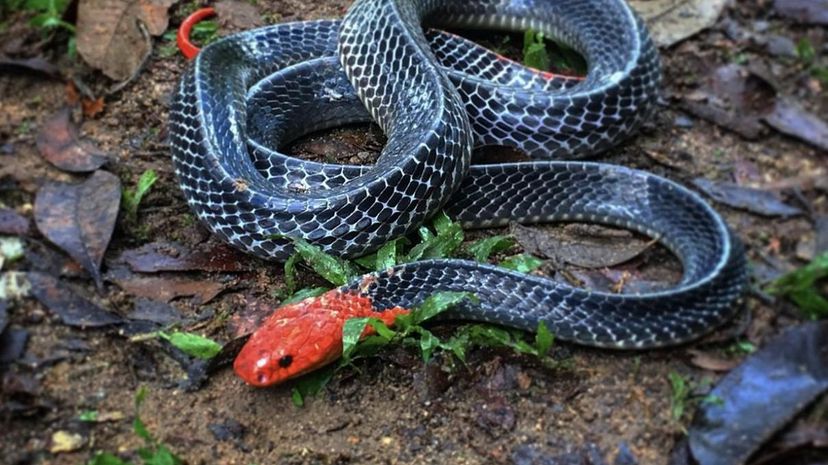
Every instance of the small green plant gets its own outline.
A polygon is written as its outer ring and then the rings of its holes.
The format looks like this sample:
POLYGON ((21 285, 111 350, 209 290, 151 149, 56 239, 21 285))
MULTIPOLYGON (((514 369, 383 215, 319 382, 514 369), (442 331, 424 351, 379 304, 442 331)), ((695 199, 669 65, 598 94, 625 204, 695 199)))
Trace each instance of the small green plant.
POLYGON ((794 302, 805 316, 811 319, 816 319, 828 317, 828 301, 819 288, 820 282, 828 276, 828 251, 815 258, 807 265, 783 276, 770 284, 766 289, 771 294, 788 298, 794 302))
POLYGON ((547 72, 550 66, 550 61, 545 42, 543 32, 535 31, 530 29, 524 32, 523 51, 523 64, 530 67, 547 72))
POLYGON ((797 56, 803 63, 807 64, 811 64, 814 60, 816 56, 815 50, 812 44, 808 38, 803 37, 803 38, 799 40, 796 46, 796 52, 797 56))
MULTIPOLYGON (((467 350, 470 346, 505 347, 520 353, 538 357, 547 366, 560 367, 546 356, 554 337, 543 324, 538 327, 534 343, 527 342, 523 331, 484 324, 474 324, 463 326, 449 339, 442 341, 422 325, 424 321, 441 313, 464 300, 476 301, 472 293, 436 292, 408 315, 398 316, 392 329, 376 318, 358 318, 347 320, 343 328, 343 354, 339 363, 297 379, 294 383, 292 398, 295 405, 302 406, 307 397, 315 395, 324 387, 336 370, 352 365, 353 360, 373 355, 388 344, 401 344, 418 348, 424 361, 428 361, 436 351, 447 351, 464 363, 467 350), (375 333, 365 338, 360 338, 368 325, 375 333)), ((472 256, 479 261, 486 261, 492 253, 507 250, 516 244, 510 236, 495 236, 476 241, 461 251, 464 235, 461 225, 453 221, 442 212, 433 217, 431 228, 423 226, 418 231, 419 241, 412 246, 404 237, 385 244, 375 253, 350 261, 328 255, 318 247, 302 239, 290 238, 296 251, 285 263, 285 285, 276 296, 282 298, 282 306, 327 292, 329 287, 297 288, 296 267, 302 261, 333 286, 341 286, 354 280, 366 271, 382 271, 399 264, 424 259, 435 259, 451 257, 461 253, 472 256)), ((526 273, 536 270, 543 261, 526 253, 504 259, 499 266, 526 273)))
POLYGON ((192 333, 174 330, 169 332, 165 331, 157 331, 135 336, 130 339, 131 342, 138 342, 160 338, 165 340, 189 356, 206 360, 213 358, 221 351, 222 345, 208 338, 192 333))
MULTIPOLYGON (((708 390, 710 385, 710 381, 694 382, 690 378, 683 376, 673 370, 672 372, 668 373, 668 378, 671 388, 671 397, 670 408, 671 418, 674 422, 679 423, 685 418, 691 407, 701 404, 713 404, 720 405, 725 401, 719 397, 712 394, 700 395, 695 392, 708 390)), ((685 431, 683 425, 681 430, 685 431)))
MULTIPOLYGON (((146 387, 142 386, 136 394, 134 402, 135 418, 133 422, 133 432, 144 441, 144 447, 139 448, 136 452, 142 461, 143 465, 182 465, 184 461, 177 456, 164 444, 155 439, 148 430, 140 417, 140 408, 146 397, 147 393, 146 387)), ((132 462, 125 461, 112 453, 106 452, 97 452, 87 463, 87 465, 131 465, 132 462)))
POLYGON ((482 262, 486 262, 491 254, 508 250, 516 244, 515 239, 507 235, 496 235, 476 241, 467 248, 468 253, 477 261, 482 262))
POLYGON ((33 26, 41 30, 45 33, 57 30, 64 30, 68 36, 67 45, 67 54, 71 57, 76 56, 75 26, 67 22, 62 19, 67 8, 71 2, 68 0, 6 0, 0 7, 0 13, 7 11, 25 11, 34 15, 28 22, 33 26))
POLYGON ((828 85, 828 67, 822 66, 817 63, 817 51, 808 38, 804 37, 798 41, 796 48, 796 53, 797 57, 812 76, 822 82, 823 84, 828 85))
POLYGON ((138 181, 135 189, 124 189, 122 196, 122 205, 127 219, 130 223, 134 223, 137 218, 137 212, 140 202, 153 185, 158 179, 156 172, 151 169, 143 172, 138 181))

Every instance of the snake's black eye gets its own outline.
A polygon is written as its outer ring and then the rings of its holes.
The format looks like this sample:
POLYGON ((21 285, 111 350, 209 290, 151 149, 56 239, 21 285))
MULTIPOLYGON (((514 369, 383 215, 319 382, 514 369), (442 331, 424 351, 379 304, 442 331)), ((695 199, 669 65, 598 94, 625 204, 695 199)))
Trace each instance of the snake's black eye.
POLYGON ((283 355, 278 361, 279 366, 283 368, 286 368, 290 366, 293 360, 292 356, 290 355, 283 355))

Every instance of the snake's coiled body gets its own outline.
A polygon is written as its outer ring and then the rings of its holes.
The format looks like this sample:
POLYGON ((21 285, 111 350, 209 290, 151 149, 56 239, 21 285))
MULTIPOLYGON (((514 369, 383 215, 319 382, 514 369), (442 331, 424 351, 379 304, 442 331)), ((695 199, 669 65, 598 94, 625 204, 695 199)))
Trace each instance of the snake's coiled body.
POLYGON ((205 48, 182 80, 171 111, 171 142, 176 172, 189 204, 201 220, 226 241, 258 256, 283 260, 291 254, 290 242, 273 236, 302 237, 337 255, 351 257, 368 253, 389 240, 411 232, 440 207, 469 228, 520 222, 583 221, 623 226, 658 238, 681 259, 685 273, 676 288, 644 295, 617 295, 592 292, 474 262, 447 260, 402 265, 345 288, 371 296, 378 311, 394 306, 411 307, 438 290, 473 291, 481 301, 456 310, 454 316, 496 322, 531 330, 542 320, 562 339, 609 347, 648 347, 680 343, 700 335, 727 319, 746 279, 743 254, 720 217, 699 196, 661 177, 621 167, 593 163, 548 161, 553 158, 586 156, 608 149, 631 134, 652 111, 660 78, 657 54, 641 22, 621 0, 357 0, 343 21, 319 21, 284 24, 233 35, 205 48), (576 48, 586 59, 589 71, 585 79, 551 76, 525 68, 446 32, 422 33, 423 20, 427 25, 539 30, 576 48), (279 147, 308 132, 369 118, 377 122, 389 139, 374 167, 331 165, 293 159, 277 152, 279 147), (487 144, 507 145, 522 149, 538 162, 470 166, 472 147, 487 144))

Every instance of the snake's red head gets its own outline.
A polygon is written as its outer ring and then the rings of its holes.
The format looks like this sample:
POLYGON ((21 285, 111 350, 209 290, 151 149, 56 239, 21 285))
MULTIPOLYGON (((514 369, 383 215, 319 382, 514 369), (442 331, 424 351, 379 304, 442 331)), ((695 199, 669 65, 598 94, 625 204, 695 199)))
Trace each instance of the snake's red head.
POLYGON ((251 336, 234 361, 234 369, 238 376, 249 384, 260 387, 271 386, 320 368, 336 360, 342 354, 342 334, 344 322, 351 317, 377 316, 390 325, 397 315, 408 311, 397 308, 375 313, 370 298, 337 290, 332 290, 318 297, 311 298, 279 308, 251 336))

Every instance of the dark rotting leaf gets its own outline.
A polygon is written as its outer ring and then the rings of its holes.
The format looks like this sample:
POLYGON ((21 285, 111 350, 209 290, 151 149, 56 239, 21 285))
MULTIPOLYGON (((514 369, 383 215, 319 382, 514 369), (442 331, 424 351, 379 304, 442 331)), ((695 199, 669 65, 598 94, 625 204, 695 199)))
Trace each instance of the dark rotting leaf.
POLYGON ((0 299, 0 334, 2 334, 6 327, 8 323, 8 301, 4 299, 0 299))
POLYGON ((765 216, 774 216, 789 217, 799 215, 803 213, 801 209, 782 202, 774 193, 759 189, 744 187, 728 182, 717 182, 702 178, 698 178, 693 181, 694 185, 716 201, 725 205, 765 216))
POLYGON ((29 220, 25 217, 10 209, 6 209, 0 208, 0 234, 23 236, 29 232, 30 227, 29 220))
POLYGON ((8 70, 17 73, 21 71, 26 71, 43 74, 49 77, 59 79, 60 77, 60 72, 57 66, 40 57, 36 57, 21 59, 10 58, 4 55, 0 55, 0 71, 8 70))
POLYGON ((249 270, 255 267, 255 261, 226 245, 214 242, 210 242, 196 250, 191 250, 177 243, 171 243, 153 242, 132 250, 125 251, 120 257, 131 267, 132 271, 144 273, 152 273, 164 271, 195 271, 218 272, 233 272, 249 270))
POLYGON ((166 303, 154 300, 142 298, 135 299, 133 310, 126 317, 132 320, 136 320, 152 322, 161 325, 167 325, 175 323, 180 323, 183 319, 180 313, 177 309, 166 303))
POLYGON ((99 168, 108 161, 108 156, 89 142, 81 140, 77 126, 71 121, 71 108, 65 107, 45 121, 37 137, 36 142, 40 154, 48 161, 58 168, 64 171, 79 173, 90 172, 99 168))
POLYGON ((93 175, 80 184, 46 183, 37 193, 34 209, 35 220, 38 228, 49 240, 66 252, 85 269, 90 273, 100 290, 103 286, 100 270, 100 266, 114 229, 120 203, 121 191, 121 183, 117 177, 105 171, 96 171, 93 175))
POLYGON ((768 439, 817 397, 828 389, 828 321, 803 324, 790 329, 774 339, 759 351, 749 357, 720 381, 709 395, 721 401, 701 403, 689 432, 689 440, 691 452, 700 465, 724 465, 743 464, 768 439))
POLYGON ((10 328, 5 331, 0 333, 0 364, 6 364, 11 363, 17 360, 24 354, 29 335, 27 330, 10 328))
POLYGON ((828 124, 816 115, 805 110, 799 105, 785 98, 779 98, 771 111, 764 116, 764 121, 779 132, 795 137, 824 151, 828 151, 828 124))
POLYGON ((30 272, 27 277, 31 286, 31 294, 54 314, 58 315, 65 325, 81 327, 100 327, 123 323, 122 317, 105 309, 82 297, 69 288, 64 286, 55 278, 44 273, 30 272))
POLYGON ((775 0, 773 6, 774 11, 781 16, 803 23, 828 25, 828 0, 775 0))
POLYGON ((246 427, 234 419, 229 418, 220 423, 209 423, 208 428, 216 439, 219 441, 237 441, 242 439, 246 431, 246 427))

